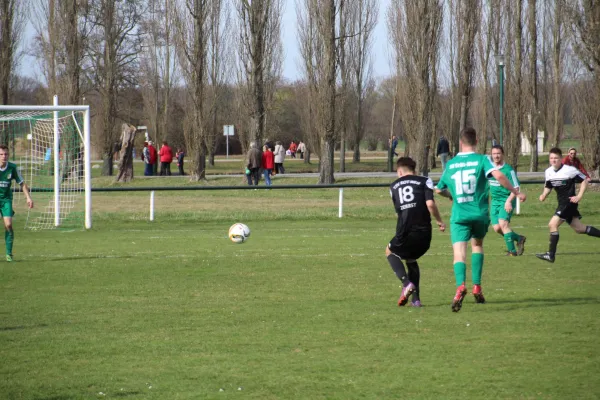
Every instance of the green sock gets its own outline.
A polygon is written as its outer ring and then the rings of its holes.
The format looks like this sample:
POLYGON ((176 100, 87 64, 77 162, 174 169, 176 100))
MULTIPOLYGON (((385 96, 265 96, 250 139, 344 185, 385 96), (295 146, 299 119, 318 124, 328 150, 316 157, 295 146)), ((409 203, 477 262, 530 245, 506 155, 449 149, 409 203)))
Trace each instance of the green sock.
POLYGON ((455 263, 454 264, 454 271, 456 282, 456 286, 458 287, 463 284, 465 283, 466 275, 466 264, 463 262, 457 262, 455 263))
MULTIPOLYGON (((504 234, 504 240, 506 244, 508 251, 513 253, 516 251, 515 246, 513 240, 513 234, 511 231, 510 233, 504 234)), ((475 253, 473 254, 478 254, 476 253, 475 253)))
POLYGON ((5 236, 6 254, 8 255, 12 255, 13 244, 14 238, 14 232, 11 228, 10 230, 5 230, 5 236))
POLYGON ((481 283, 482 272, 484 259, 484 254, 482 253, 472 253, 472 278, 473 284, 478 285, 482 284, 481 283))
POLYGON ((517 234, 513 231, 511 232, 510 232, 512 237, 511 241, 519 241, 521 237, 521 236, 517 234))

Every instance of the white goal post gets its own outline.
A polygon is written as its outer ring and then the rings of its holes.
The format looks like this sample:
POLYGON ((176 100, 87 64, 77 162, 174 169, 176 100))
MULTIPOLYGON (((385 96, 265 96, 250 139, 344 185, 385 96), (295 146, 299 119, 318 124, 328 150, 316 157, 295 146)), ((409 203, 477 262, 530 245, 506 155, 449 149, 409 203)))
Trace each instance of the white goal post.
POLYGON ((91 170, 90 109, 89 105, 58 105, 58 99, 55 95, 54 105, 42 106, 18 105, 0 105, 0 138, 6 145, 8 140, 12 140, 13 151, 17 142, 21 147, 21 164, 18 160, 19 155, 12 153, 13 160, 20 168, 26 183, 34 192, 45 193, 52 192, 47 205, 37 202, 35 207, 45 211, 45 215, 37 227, 31 226, 32 229, 60 227, 77 200, 76 195, 84 194, 83 218, 85 229, 92 228, 91 170), (47 188, 40 184, 36 185, 36 180, 48 183, 47 188), (73 203, 65 206, 65 200, 73 203), (44 179, 37 179, 38 175, 44 179))

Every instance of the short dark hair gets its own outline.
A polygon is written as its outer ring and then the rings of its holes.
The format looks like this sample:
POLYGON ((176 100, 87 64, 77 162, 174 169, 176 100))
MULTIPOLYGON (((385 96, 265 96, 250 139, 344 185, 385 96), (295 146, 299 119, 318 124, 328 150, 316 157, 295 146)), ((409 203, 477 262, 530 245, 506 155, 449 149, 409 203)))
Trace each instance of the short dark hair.
POLYGON ((460 134, 461 141, 465 144, 470 146, 474 146, 477 142, 477 137, 476 130, 472 127, 466 127, 464 128, 463 128, 460 134))
POLYGON ((403 168, 411 171, 414 172, 416 168, 416 163, 412 158, 408 157, 401 157, 397 160, 396 164, 397 168, 403 168))
POLYGON ((6 150, 8 153, 9 149, 8 146, 4 144, 0 144, 0 149, 6 150))
POLYGON ((503 146, 499 145, 500 144, 496 144, 492 146, 492 149, 499 149, 502 153, 503 155, 504 153, 504 151, 503 146))
POLYGON ((554 147, 550 149, 549 154, 555 154, 560 156, 561 157, 562 157, 562 153, 561 149, 557 147, 554 147))

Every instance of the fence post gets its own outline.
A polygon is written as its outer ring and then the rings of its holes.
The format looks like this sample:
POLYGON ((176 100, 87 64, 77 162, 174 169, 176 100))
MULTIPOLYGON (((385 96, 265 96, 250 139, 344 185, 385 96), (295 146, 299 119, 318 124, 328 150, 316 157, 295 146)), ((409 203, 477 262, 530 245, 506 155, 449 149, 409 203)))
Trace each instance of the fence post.
POLYGON ((154 207, 155 191, 151 191, 150 198, 150 215, 149 219, 150 221, 154 221, 154 207))
POLYGON ((338 217, 341 218, 342 218, 343 214, 343 188, 340 188, 339 191, 339 210, 338 217))

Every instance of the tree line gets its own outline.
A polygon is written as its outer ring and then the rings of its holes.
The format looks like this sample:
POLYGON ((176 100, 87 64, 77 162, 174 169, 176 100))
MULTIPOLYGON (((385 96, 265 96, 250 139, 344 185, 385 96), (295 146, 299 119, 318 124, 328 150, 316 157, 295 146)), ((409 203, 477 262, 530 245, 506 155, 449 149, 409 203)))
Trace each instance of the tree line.
MULTIPOLYGON (((468 125, 476 126, 482 152, 489 138, 500 140, 500 124, 508 161, 517 166, 523 136, 535 150, 539 129, 545 132, 547 145, 559 146, 565 135, 565 124, 569 124, 582 144, 580 151, 592 169, 600 167, 600 2, 593 0, 392 0, 381 13, 378 0, 295 0, 297 44, 300 54, 301 78, 291 83, 281 78, 284 49, 282 39, 284 0, 4 0, 0 6, 0 92, 2 104, 49 104, 53 95, 58 94, 62 104, 91 104, 93 112, 92 125, 93 145, 103 159, 103 174, 112 175, 114 146, 121 122, 147 125, 154 141, 166 140, 188 150, 192 179, 202 179, 222 143, 222 125, 234 123, 241 151, 246 151, 252 141, 260 145, 266 140, 304 140, 310 153, 318 157, 321 184, 334 182, 334 155, 339 151, 341 172, 345 167, 345 152, 351 150, 353 162, 360 162, 360 143, 378 144, 395 135, 405 140, 405 154, 415 159, 420 173, 426 174, 435 164, 435 146, 441 134, 447 136, 456 154, 460 129, 468 125), (379 22, 387 25, 390 60, 374 60, 374 28, 379 22), (42 67, 43 83, 19 75, 19 63, 24 52, 37 58, 42 67), (393 75, 384 79, 373 77, 373 62, 390 62, 393 75), (35 36, 25 44, 22 34, 28 21, 35 27, 35 36), (503 114, 500 122, 499 85, 504 86, 503 114), (501 67, 504 79, 498 79, 501 67)), ((539 170, 537 152, 533 153, 528 170, 539 170)))

